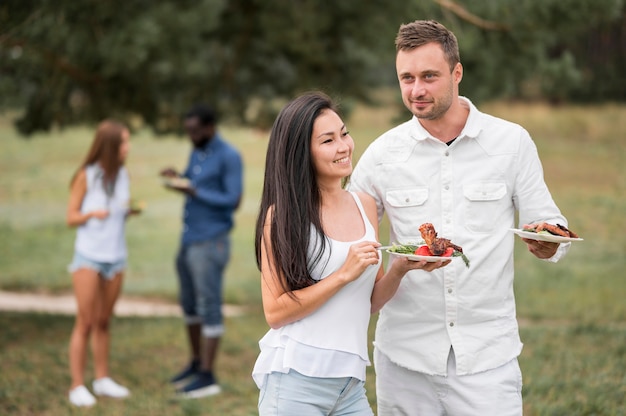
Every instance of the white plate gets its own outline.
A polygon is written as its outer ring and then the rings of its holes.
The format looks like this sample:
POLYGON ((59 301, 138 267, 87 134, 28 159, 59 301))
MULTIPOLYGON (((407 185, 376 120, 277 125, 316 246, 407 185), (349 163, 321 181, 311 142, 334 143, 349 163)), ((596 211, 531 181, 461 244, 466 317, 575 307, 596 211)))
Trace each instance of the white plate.
POLYGON ((388 253, 394 255, 405 257, 412 261, 422 261, 431 262, 446 261, 451 260, 455 258, 460 258, 460 256, 441 257, 437 256, 425 256, 413 254, 398 253, 390 250, 387 250, 388 253))
POLYGON ((539 241, 554 242, 561 243, 566 242, 583 241, 583 238, 575 238, 559 236, 547 233, 540 233, 530 232, 518 229, 509 229, 519 236, 524 238, 531 239, 539 241))
POLYGON ((185 188, 190 187, 191 183, 187 178, 178 177, 175 177, 171 178, 167 178, 163 179, 163 182, 165 186, 171 187, 175 187, 179 188, 183 187, 185 188))

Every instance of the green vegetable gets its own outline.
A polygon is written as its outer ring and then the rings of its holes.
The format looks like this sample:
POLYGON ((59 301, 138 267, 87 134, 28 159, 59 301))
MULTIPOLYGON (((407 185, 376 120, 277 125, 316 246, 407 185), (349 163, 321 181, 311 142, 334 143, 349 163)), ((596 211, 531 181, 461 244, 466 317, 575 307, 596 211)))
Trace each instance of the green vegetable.
POLYGON ((470 264, 469 260, 465 254, 461 252, 455 250, 452 256, 455 257, 461 256, 467 268, 469 268, 469 264, 470 264))
POLYGON ((392 247, 387 251, 398 253, 401 254, 414 254, 418 247, 424 244, 404 244, 392 243, 392 247))

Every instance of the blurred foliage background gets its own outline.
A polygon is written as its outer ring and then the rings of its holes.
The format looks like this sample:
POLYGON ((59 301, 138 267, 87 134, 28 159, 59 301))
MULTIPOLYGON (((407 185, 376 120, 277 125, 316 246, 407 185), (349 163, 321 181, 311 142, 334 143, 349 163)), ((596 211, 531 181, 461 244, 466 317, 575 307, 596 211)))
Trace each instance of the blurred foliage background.
POLYGON ((149 126, 157 135, 178 130, 180 115, 193 101, 207 101, 217 106, 224 118, 256 127, 269 127, 284 101, 307 89, 322 89, 343 99, 344 110, 354 101, 373 102, 371 91, 379 87, 395 84, 394 39, 399 25, 416 19, 437 19, 453 30, 459 39, 462 61, 466 69, 460 92, 475 101, 499 99, 547 100, 552 103, 573 102, 626 101, 626 8, 623 0, 467 0, 344 0, 333 2, 322 0, 7 0, 0 1, 0 112, 16 110, 15 123, 21 135, 117 116, 137 127, 149 126))

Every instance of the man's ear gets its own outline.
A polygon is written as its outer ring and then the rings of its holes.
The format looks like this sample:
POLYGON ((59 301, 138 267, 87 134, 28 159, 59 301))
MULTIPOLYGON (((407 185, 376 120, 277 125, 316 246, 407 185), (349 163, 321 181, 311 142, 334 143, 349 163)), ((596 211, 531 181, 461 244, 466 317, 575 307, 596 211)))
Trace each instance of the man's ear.
POLYGON ((463 68, 461 63, 460 62, 456 64, 453 71, 453 78, 456 84, 458 84, 461 82, 463 75, 463 68))

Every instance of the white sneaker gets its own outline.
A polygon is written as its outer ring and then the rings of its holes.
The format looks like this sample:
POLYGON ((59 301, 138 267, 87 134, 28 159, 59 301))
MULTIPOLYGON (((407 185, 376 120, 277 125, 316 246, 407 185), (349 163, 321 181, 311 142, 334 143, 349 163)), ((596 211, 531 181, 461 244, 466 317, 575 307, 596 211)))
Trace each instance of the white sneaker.
POLYGON ((124 398, 130 395, 129 390, 125 387, 120 385, 108 377, 104 377, 93 381, 93 389, 95 394, 101 396, 106 396, 114 398, 124 398))
POLYGON ((91 407, 96 403, 96 399, 83 384, 70 390, 69 395, 69 400, 74 406, 83 407, 91 407))

